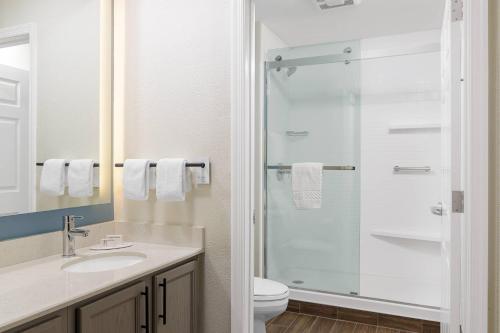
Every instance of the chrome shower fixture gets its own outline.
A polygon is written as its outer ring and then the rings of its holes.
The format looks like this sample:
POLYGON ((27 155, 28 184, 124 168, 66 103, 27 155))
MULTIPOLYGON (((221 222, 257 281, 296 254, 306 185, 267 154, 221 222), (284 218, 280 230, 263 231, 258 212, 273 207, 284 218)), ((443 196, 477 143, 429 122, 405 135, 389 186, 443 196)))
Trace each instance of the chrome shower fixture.
MULTIPOLYGON (((279 55, 275 57, 275 61, 280 62, 278 61, 282 61, 282 56, 279 55)), ((281 70, 281 67, 277 67, 276 70, 278 72, 282 71, 281 70)))
POLYGON ((313 0, 313 1, 320 10, 328 10, 340 7, 348 6, 353 5, 357 5, 362 1, 360 0, 313 0))
POLYGON ((288 68, 286 73, 288 77, 290 77, 297 71, 297 67, 290 67, 288 68))

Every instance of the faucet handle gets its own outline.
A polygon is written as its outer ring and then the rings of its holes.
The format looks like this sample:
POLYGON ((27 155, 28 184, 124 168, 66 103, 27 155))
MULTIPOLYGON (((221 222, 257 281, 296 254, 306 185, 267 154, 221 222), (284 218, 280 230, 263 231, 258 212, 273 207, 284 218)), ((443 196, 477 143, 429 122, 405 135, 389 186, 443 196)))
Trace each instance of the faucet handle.
POLYGON ((76 225, 76 221, 78 220, 82 220, 85 218, 82 216, 78 216, 70 215, 70 223, 72 228, 74 228, 76 225))
POLYGON ((66 215, 64 216, 63 217, 63 222, 64 226, 68 225, 71 227, 69 228, 74 227, 76 219, 77 220, 81 220, 85 218, 82 216, 66 215))

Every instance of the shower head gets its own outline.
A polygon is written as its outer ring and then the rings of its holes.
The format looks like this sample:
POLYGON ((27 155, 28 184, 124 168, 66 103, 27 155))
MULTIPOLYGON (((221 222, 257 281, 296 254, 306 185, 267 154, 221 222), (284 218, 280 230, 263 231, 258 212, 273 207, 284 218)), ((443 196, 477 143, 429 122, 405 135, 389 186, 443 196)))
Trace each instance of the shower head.
POLYGON ((297 67, 290 67, 288 68, 286 73, 288 77, 290 77, 297 71, 297 67))

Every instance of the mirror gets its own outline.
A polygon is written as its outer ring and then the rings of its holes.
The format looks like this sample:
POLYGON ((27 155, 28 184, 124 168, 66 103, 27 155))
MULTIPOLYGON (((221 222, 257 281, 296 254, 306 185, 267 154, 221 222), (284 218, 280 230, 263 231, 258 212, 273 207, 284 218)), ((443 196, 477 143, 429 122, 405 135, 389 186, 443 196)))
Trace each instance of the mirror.
POLYGON ((112 131, 112 0, 0 0, 0 216, 110 203, 111 199, 112 158, 111 153, 112 131))

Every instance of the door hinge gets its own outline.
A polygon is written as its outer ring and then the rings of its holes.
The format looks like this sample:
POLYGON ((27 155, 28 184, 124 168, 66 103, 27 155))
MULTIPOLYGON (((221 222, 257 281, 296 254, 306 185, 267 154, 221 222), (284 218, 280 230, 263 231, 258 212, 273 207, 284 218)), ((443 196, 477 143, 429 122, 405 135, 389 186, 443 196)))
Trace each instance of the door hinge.
POLYGON ((460 333, 463 333, 463 330, 462 325, 459 325, 459 329, 460 333))
POLYGON ((252 217, 253 223, 255 226, 256 221, 256 217, 255 210, 253 210, 253 216, 252 217))
POLYGON ((462 21, 464 16, 463 6, 464 8, 463 0, 451 0, 451 18, 452 22, 462 21))
POLYGON ((462 191, 452 191, 452 212, 455 213, 464 213, 464 192, 462 191))

